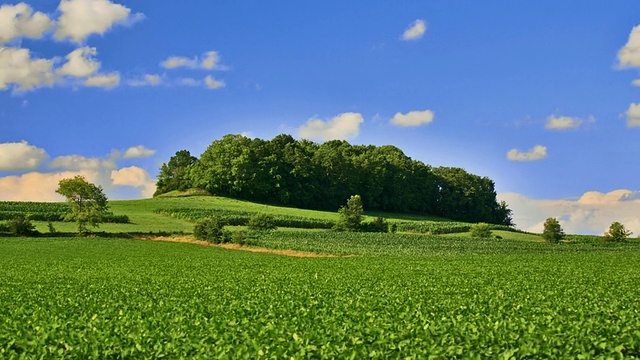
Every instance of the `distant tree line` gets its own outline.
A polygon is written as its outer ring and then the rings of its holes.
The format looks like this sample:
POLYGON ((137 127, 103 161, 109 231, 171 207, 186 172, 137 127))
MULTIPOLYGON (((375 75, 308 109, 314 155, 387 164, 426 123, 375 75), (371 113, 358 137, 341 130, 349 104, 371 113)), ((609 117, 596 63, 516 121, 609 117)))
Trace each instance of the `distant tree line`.
POLYGON ((213 142, 198 159, 185 150, 180 150, 166 163, 162 165, 158 178, 156 195, 176 190, 204 189, 213 194, 258 202, 320 210, 335 210, 354 194, 360 195, 365 208, 370 211, 380 211, 431 214, 462 221, 512 225, 511 212, 506 203, 497 201, 494 183, 491 179, 471 174, 460 168, 450 167, 432 167, 405 155, 401 150, 394 146, 352 145, 345 141, 335 140, 320 144, 305 140, 296 140, 292 136, 281 134, 270 140, 253 139, 240 135, 227 135, 213 142))

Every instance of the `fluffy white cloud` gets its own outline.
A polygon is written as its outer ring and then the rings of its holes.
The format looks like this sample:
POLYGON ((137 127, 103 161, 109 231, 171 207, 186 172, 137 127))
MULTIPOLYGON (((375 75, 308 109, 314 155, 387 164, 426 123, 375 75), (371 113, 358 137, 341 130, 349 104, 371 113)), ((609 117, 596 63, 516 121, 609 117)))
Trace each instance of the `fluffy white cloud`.
POLYGON ((124 6, 119 4, 115 4, 108 0, 62 0, 57 9, 62 13, 58 20, 58 26, 54 35, 56 39, 62 39, 69 38, 73 41, 79 43, 92 34, 103 34, 112 27, 115 23, 124 23, 134 21, 141 18, 141 14, 136 17, 130 18, 130 10, 124 6))
POLYGON ((406 114, 396 113, 394 117, 390 121, 390 123, 396 125, 404 127, 413 127, 418 126, 432 122, 434 117, 434 113, 428 109, 423 111, 412 111, 406 114))
POLYGON ((514 161, 531 161, 543 159, 547 156, 547 147, 540 145, 536 145, 534 148, 527 152, 522 152, 516 149, 511 149, 507 154, 507 159, 514 161))
POLYGON ((129 80, 128 83, 131 86, 137 87, 142 86, 157 86, 161 84, 163 80, 162 79, 159 75, 151 74, 145 74, 142 78, 138 79, 129 80))
POLYGON ((129 159, 129 158, 133 158, 148 157, 154 155, 156 151, 154 150, 149 149, 142 145, 138 145, 140 146, 131 147, 129 148, 125 151, 123 157, 129 159))
POLYGON ((633 80, 632 83, 633 86, 637 86, 640 87, 640 79, 635 79, 637 80, 633 80))
POLYGON ((19 171, 35 169, 41 164, 43 160, 47 158, 47 154, 45 150, 29 144, 26 140, 21 142, 13 143, 0 143, 0 171, 19 171))
POLYGON ((85 86, 94 87, 112 88, 118 86, 120 82, 120 77, 119 73, 116 72, 108 74, 102 74, 90 77, 86 79, 83 83, 85 86))
POLYGON ((618 58, 620 67, 640 67, 640 25, 633 27, 629 37, 628 41, 623 48, 619 50, 618 54, 618 58))
POLYGON ((21 37, 38 38, 42 37, 45 32, 54 26, 54 22, 45 14, 41 12, 33 12, 33 10, 27 3, 19 3, 15 5, 4 5, 0 6, 0 44, 2 44, 21 37))
POLYGON ((0 47, 0 90, 6 90, 13 84, 18 91, 25 91, 44 86, 52 86, 55 80, 55 76, 53 72, 53 67, 54 61, 45 59, 31 59, 30 53, 29 49, 0 47))
POLYGON ((96 48, 88 47, 82 47, 73 51, 66 56, 67 62, 56 71, 58 75, 65 75, 75 77, 87 77, 97 72, 100 67, 100 63, 95 60, 92 56, 97 54, 96 48))
POLYGON ((630 127, 640 127, 640 103, 631 103, 626 113, 627 119, 627 126, 630 127))
POLYGON ((65 199, 54 191, 58 188, 59 181, 66 178, 71 178, 77 175, 82 175, 90 182, 95 183, 99 181, 99 174, 95 172, 85 171, 80 172, 67 172, 45 173, 33 172, 17 176, 0 177, 0 201, 61 201, 65 199))
POLYGON ((565 129, 576 128, 580 126, 583 122, 583 120, 575 117, 564 116, 560 116, 550 115, 547 119, 545 126, 546 129, 555 130, 561 130, 565 129))
POLYGON ((116 170, 111 171, 111 180, 113 185, 118 186, 129 186, 139 188, 141 188, 141 195, 144 197, 151 197, 155 191, 156 188, 155 183, 149 176, 148 171, 136 166, 132 166, 116 170))
POLYGON ((172 56, 168 58, 160 64, 163 67, 169 69, 184 67, 192 69, 205 69, 210 70, 218 67, 219 56, 216 51, 209 51, 204 53, 202 59, 198 57, 190 58, 179 56, 172 56))
POLYGON ((217 89, 225 86, 225 83, 222 81, 216 80, 211 76, 210 75, 205 78, 205 84, 208 89, 217 89))
POLYGON ((594 191, 587 192, 577 199, 549 200, 532 199, 522 195, 514 193, 498 194, 498 200, 507 202, 509 208, 513 210, 513 219, 519 229, 538 233, 542 233, 544 221, 550 217, 557 218, 566 233, 602 235, 613 221, 617 221, 622 223, 637 235, 640 234, 640 219, 637 215, 640 211, 640 192, 621 189, 605 193, 594 191))
POLYGON ((359 134, 360 124, 364 122, 362 114, 350 112, 341 114, 327 121, 315 118, 309 119, 305 125, 301 126, 298 130, 299 136, 303 138, 320 140, 325 141, 337 139, 338 140, 346 140, 354 138, 359 134))
POLYGON ((418 39, 422 37, 426 31, 426 23, 422 20, 416 20, 406 29, 402 36, 403 41, 404 40, 414 40, 418 39))

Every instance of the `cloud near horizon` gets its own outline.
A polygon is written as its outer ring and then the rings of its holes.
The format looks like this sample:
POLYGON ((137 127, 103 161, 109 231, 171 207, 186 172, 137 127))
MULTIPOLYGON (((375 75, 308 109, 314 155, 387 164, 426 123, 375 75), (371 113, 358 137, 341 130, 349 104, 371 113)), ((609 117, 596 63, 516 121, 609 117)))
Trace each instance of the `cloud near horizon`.
POLYGON ((640 191, 621 189, 604 193, 593 191, 586 192, 576 199, 562 199, 558 200, 546 199, 533 199, 517 193, 504 193, 498 194, 498 200, 505 201, 513 212, 513 218, 517 228, 526 231, 541 233, 546 219, 552 217, 558 219, 565 232, 570 234, 603 235, 613 221, 619 221, 636 235, 640 235, 640 219, 637 215, 640 211, 640 191))
POLYGON ((48 156, 46 151, 23 141, 19 143, 6 143, 0 144, 0 171, 27 172, 22 174, 0 177, 0 201, 61 201, 61 197, 55 193, 59 180, 77 175, 85 176, 87 180, 102 186, 109 197, 118 194, 120 187, 132 187, 139 190, 139 197, 151 197, 155 190, 155 181, 145 169, 135 165, 118 169, 118 161, 122 159, 132 159, 152 156, 156 152, 142 145, 131 147, 124 151, 113 150, 106 156, 101 158, 78 155, 67 155, 55 157, 45 165, 48 156))
POLYGON ((512 149, 508 151, 507 156, 508 160, 515 161, 533 161, 542 159, 547 156, 547 147, 540 145, 536 145, 535 147, 527 152, 522 152, 517 149, 512 149))
POLYGON ((359 113, 348 112, 340 114, 326 121, 316 118, 309 119, 305 124, 298 128, 298 132, 299 136, 306 139, 326 141, 333 140, 347 140, 355 138, 359 134, 360 126, 364 121, 363 116, 359 113))

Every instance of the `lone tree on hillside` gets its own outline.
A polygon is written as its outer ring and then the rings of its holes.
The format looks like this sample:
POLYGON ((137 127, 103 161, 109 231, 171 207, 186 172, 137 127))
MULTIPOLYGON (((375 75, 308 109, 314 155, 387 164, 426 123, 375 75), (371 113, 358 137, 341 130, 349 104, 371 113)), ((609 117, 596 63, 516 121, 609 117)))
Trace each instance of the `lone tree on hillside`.
POLYGON ((544 224, 544 230, 542 235, 545 240, 552 243, 559 243, 565 235, 558 220, 555 218, 548 218, 544 224))
POLYGON ((83 233, 87 231, 87 224, 96 227, 104 220, 104 216, 108 214, 108 207, 107 198, 101 186, 97 186, 91 183, 87 182, 83 176, 76 176, 73 178, 62 179, 56 192, 65 197, 70 208, 71 212, 65 216, 65 220, 70 221, 76 221, 79 233, 83 233))
POLYGON ((361 223, 363 219, 363 208, 362 201, 360 195, 353 195, 347 201, 347 206, 341 206, 338 211, 339 215, 339 219, 334 227, 334 230, 341 231, 355 231, 359 230, 361 223))
POLYGON ((605 233, 605 237, 608 241, 621 242, 627 239, 633 232, 627 230, 624 225, 618 222, 613 222, 610 226, 608 231, 605 233))

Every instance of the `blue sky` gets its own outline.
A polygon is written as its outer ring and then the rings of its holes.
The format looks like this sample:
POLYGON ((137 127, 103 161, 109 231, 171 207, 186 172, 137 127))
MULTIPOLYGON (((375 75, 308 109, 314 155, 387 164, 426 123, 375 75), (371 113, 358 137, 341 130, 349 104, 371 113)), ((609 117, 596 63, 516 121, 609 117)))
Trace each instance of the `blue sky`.
POLYGON ((620 221, 640 234, 640 193, 638 164, 640 125, 640 4, 637 0, 572 2, 458 1, 200 1, 171 1, 46 0, 2 3, 0 10, 0 200, 61 200, 54 192, 59 179, 80 173, 104 187, 110 199, 149 197, 160 165, 181 148, 199 156, 211 142, 230 132, 268 139, 283 132, 320 142, 337 137, 357 144, 396 145, 413 158, 435 166, 456 166, 495 180, 499 198, 508 201, 518 228, 539 230, 546 217, 558 217, 567 232, 601 234, 612 221, 620 221))

